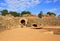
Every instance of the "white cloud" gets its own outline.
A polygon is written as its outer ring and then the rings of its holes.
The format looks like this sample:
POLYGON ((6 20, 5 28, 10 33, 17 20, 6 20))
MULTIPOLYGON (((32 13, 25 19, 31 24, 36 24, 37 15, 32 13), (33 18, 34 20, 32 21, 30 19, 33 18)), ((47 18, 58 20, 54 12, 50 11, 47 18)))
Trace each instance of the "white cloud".
POLYGON ((57 8, 53 8, 48 11, 53 12, 57 11, 57 8))
POLYGON ((46 0, 45 3, 55 3, 60 0, 46 0))
POLYGON ((47 0, 44 2, 49 3, 53 2, 51 1, 53 0, 47 0))
MULTIPOLYGON (((12 11, 18 11, 18 10, 26 10, 26 8, 29 8, 35 6, 40 3, 40 0, 5 0, 5 3, 2 3, 2 4, 5 4, 5 6, 7 6, 7 8, 5 9, 12 10, 12 11)), ((1 3, 0 3, 1 4, 1 3)), ((4 6, 4 5, 3 6, 4 6)))
POLYGON ((59 0, 53 0, 54 4, 55 3, 59 0))
POLYGON ((6 6, 6 4, 2 3, 0 3, 0 6, 6 6))

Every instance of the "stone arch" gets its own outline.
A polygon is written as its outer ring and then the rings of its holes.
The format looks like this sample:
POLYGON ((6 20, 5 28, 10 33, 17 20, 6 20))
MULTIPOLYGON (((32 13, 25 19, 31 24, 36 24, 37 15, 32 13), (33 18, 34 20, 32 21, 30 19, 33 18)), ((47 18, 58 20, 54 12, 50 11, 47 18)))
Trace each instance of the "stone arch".
POLYGON ((38 27, 38 24, 34 23, 30 26, 34 27, 38 27))
POLYGON ((25 25, 25 20, 21 20, 21 24, 25 25))
POLYGON ((34 24, 31 26, 36 27, 37 27, 37 24, 34 24))
POLYGON ((20 24, 25 25, 27 24, 27 19, 26 18, 22 18, 19 20, 20 24))

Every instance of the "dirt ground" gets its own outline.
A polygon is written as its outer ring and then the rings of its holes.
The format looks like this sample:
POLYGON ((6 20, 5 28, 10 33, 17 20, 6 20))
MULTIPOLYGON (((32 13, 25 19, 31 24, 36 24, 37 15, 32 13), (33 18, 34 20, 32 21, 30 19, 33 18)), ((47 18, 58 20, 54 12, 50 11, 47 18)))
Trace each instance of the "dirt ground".
POLYGON ((25 28, 15 28, 17 29, 7 30, 6 30, 0 33, 0 41, 60 41, 60 35, 57 35, 53 34, 53 31, 50 32, 42 29, 39 29, 35 30, 37 29, 25 28))

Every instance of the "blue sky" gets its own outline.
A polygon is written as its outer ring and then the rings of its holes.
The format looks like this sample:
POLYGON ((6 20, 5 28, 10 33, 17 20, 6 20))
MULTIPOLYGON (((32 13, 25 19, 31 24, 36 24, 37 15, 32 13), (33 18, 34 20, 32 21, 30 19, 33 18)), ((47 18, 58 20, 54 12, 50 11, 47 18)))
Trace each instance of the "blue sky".
POLYGON ((9 11, 15 11, 20 12, 25 10, 28 11, 32 12, 32 14, 36 14, 36 15, 41 11, 43 11, 44 14, 49 11, 52 12, 56 13, 58 16, 60 13, 60 0, 0 0, 0 10, 7 9, 9 11))

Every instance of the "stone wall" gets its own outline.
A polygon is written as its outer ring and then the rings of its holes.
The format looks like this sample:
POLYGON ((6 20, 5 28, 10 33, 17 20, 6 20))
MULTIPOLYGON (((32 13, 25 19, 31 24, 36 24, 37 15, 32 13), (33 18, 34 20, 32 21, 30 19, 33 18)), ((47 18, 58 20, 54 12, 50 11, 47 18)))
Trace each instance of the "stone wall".
POLYGON ((60 18, 47 18, 43 19, 36 17, 17 17, 9 16, 11 17, 7 16, 1 16, 0 14, 0 31, 3 30, 15 28, 27 26, 25 27, 37 27, 50 26, 60 26, 60 18), (22 21, 23 20, 25 21, 22 21))

